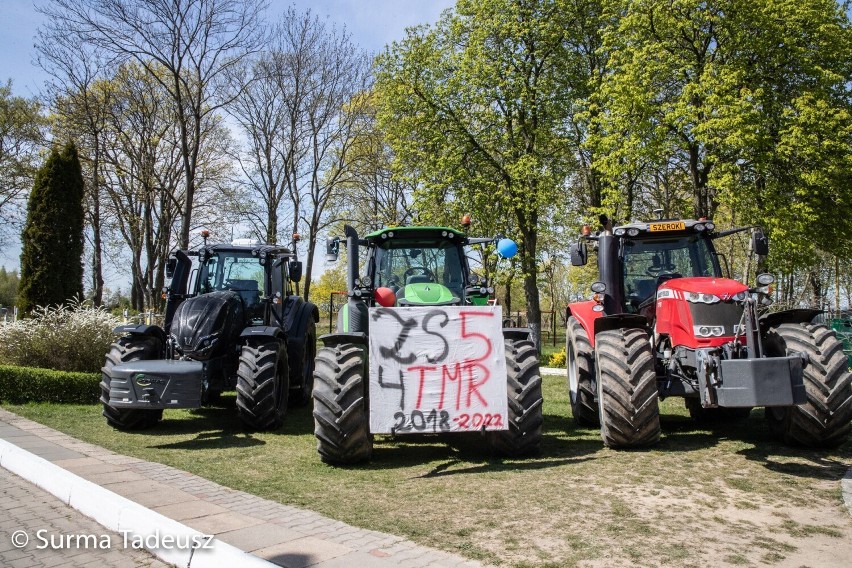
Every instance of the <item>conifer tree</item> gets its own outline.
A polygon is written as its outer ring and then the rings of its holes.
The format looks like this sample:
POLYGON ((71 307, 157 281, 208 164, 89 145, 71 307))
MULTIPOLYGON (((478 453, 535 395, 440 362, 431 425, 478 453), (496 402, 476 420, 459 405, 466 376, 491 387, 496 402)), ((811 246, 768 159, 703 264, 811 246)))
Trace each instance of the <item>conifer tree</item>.
POLYGON ((53 149, 43 166, 37 173, 28 204, 27 218, 22 237, 21 269, 18 304, 22 314, 29 313, 34 307, 60 304, 83 294, 82 268, 84 212, 83 208, 84 186, 81 168, 76 147, 70 142, 60 150, 53 149))

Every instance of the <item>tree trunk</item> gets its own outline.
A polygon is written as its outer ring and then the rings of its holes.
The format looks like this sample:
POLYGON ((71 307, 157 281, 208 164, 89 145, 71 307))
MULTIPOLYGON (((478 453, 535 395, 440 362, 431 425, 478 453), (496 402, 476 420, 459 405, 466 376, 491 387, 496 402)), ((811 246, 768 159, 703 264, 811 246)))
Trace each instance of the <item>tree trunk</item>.
POLYGON ((531 331, 531 337, 538 351, 541 352, 541 316, 540 301, 537 280, 537 269, 535 253, 537 246, 537 237, 536 228, 537 215, 533 213, 529 218, 529 224, 525 227, 526 223, 519 223, 523 239, 523 244, 520 250, 523 279, 523 285, 525 294, 527 313, 527 323, 531 331))

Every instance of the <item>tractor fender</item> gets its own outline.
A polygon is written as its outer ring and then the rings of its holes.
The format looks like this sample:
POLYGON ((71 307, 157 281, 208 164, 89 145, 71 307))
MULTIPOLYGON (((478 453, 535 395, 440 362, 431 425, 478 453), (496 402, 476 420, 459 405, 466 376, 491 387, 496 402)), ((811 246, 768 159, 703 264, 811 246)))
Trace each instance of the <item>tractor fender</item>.
POLYGON ((519 341, 528 340, 531 336, 531 332, 530 328, 502 328, 503 336, 505 340, 519 341))
POLYGON ((325 347, 333 348, 342 344, 353 344, 366 346, 368 342, 367 334, 362 332, 353 332, 349 333, 339 332, 335 333, 325 334, 319 337, 325 347))
POLYGON ((159 339, 165 344, 166 340, 166 335, 164 330, 160 327, 156 325, 136 324, 127 324, 114 328, 113 333, 124 336, 125 335, 137 335, 141 336, 145 335, 157 337, 159 339))
POLYGON ((814 317, 821 313, 821 310, 811 309, 791 309, 773 313, 766 314, 759 318, 760 327, 763 333, 767 332, 771 327, 776 327, 781 324, 790 323, 794 324, 801 323, 808 323, 812 321, 814 317))
POLYGON ((313 319, 314 323, 319 322, 319 314, 318 307, 313 303, 304 301, 300 296, 289 296, 285 302, 283 320, 288 339, 297 342, 302 342, 307 329, 309 320, 313 319))
POLYGON ((293 306, 290 307, 287 313, 292 316, 285 320, 288 347, 288 355, 291 361, 298 361, 302 360, 308 325, 311 320, 315 323, 319 321, 319 312, 317 306, 310 302, 305 302, 300 296, 297 301, 293 302, 293 306))
POLYGON ((573 316, 581 325, 589 338, 592 347, 594 347, 594 336, 595 332, 594 327, 595 320, 599 319, 603 317, 603 313, 592 310, 597 303, 592 300, 580 302, 569 304, 566 309, 566 314, 565 319, 567 323, 568 318, 573 316))
POLYGON ((604 316, 594 320, 594 329, 595 335, 601 332, 619 329, 648 329, 648 321, 646 317, 640 315, 630 314, 617 314, 615 315, 604 316))
POLYGON ((241 332, 240 337, 242 339, 247 339, 251 340, 260 339, 264 340, 273 339, 281 341, 285 341, 285 336, 283 331, 277 326, 250 326, 252 327, 247 327, 241 332))

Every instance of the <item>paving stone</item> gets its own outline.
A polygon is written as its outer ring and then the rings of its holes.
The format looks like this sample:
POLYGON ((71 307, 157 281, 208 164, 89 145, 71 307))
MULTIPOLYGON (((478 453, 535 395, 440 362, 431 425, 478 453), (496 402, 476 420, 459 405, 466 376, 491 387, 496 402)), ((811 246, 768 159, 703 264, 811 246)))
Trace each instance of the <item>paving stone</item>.
POLYGON ((185 524, 206 534, 217 534, 258 525, 263 524, 263 520, 233 512, 226 512, 224 513, 191 519, 184 521, 185 524))
POLYGON ((224 532, 217 533, 217 538, 242 550, 250 552, 303 538, 308 536, 304 533, 272 524, 265 524, 224 532))
POLYGON ((288 568, 301 568, 339 557, 352 552, 350 548, 312 537, 305 537, 300 539, 253 551, 255 555, 288 568))

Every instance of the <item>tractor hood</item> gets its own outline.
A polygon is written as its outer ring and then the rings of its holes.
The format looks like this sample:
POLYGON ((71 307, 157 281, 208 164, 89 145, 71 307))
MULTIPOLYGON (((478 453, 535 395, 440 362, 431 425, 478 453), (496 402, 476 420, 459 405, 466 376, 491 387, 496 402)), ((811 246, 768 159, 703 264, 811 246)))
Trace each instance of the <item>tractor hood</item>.
MULTIPOLYGON (((663 282, 658 288, 657 297, 660 298, 660 292, 664 290, 669 290, 677 292, 686 299, 686 294, 693 293, 712 295, 723 301, 727 301, 732 299, 738 294, 748 290, 747 286, 735 280, 725 278, 709 277, 684 277, 682 278, 676 278, 663 282)), ((664 291, 663 296, 667 296, 664 291)))
POLYGON ((428 282, 426 283, 413 283, 405 286, 398 295, 398 303, 400 306, 413 305, 447 305, 460 303, 460 299, 454 296, 448 288, 440 284, 428 282))
POLYGON ((244 310, 239 296, 235 293, 222 291, 205 294, 188 299, 181 303, 176 311, 170 331, 175 345, 180 353, 196 360, 204 360, 221 354, 228 345, 232 345, 244 326, 244 310))

